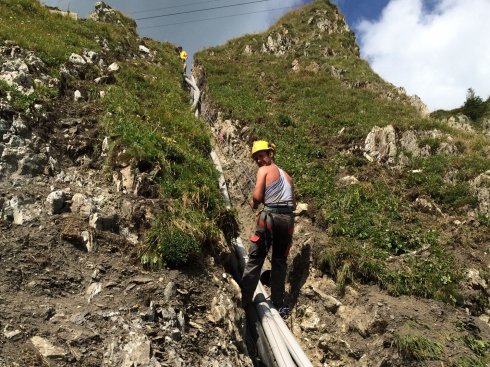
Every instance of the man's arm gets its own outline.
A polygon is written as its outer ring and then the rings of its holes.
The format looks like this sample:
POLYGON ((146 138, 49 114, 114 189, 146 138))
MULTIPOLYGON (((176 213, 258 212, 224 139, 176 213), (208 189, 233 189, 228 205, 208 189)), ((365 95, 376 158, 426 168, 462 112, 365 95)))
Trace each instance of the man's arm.
POLYGON ((294 185, 293 179, 292 178, 289 174, 285 172, 286 178, 290 184, 291 186, 292 193, 293 205, 293 210, 297 209, 296 208, 296 189, 294 185))
POLYGON ((257 172, 256 183, 253 193, 252 198, 252 208, 255 209, 263 202, 266 182, 267 168, 265 167, 260 167, 257 172))

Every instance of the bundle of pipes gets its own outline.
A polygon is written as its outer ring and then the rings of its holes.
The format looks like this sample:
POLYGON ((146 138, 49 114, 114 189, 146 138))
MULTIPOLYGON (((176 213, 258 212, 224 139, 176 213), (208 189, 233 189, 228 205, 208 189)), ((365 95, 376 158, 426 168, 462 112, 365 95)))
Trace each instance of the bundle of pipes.
MULTIPOLYGON (((278 367, 312 367, 312 364, 302 349, 278 312, 268 299, 268 295, 260 281, 254 295, 254 302, 259 319, 268 341, 278 367)), ((248 257, 242 242, 240 238, 236 238, 234 245, 236 250, 237 260, 240 270, 241 275, 248 257)))

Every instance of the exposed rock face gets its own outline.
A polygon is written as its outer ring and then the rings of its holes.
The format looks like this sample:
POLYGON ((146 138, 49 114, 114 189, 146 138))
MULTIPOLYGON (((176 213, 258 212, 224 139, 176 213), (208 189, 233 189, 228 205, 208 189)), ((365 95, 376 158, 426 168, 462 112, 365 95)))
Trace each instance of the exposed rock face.
POLYGON ((471 126, 470 121, 468 117, 464 115, 458 115, 456 116, 452 116, 447 119, 446 122, 449 126, 455 129, 467 132, 469 132, 473 133, 474 131, 473 127, 471 126))
POLYGON ((246 45, 243 52, 244 55, 248 55, 249 56, 253 54, 253 53, 252 49, 250 45, 246 45))
POLYGON ((116 24, 121 24, 120 20, 118 19, 116 11, 108 5, 102 1, 98 1, 95 5, 95 10, 88 17, 88 19, 104 22, 116 24))
POLYGON ((488 172, 483 173, 478 176, 470 183, 473 190, 478 198, 479 204, 478 211, 486 216, 490 216, 490 171, 486 171, 488 172))
POLYGON ((0 79, 20 92, 27 95, 32 94, 37 85, 46 85, 50 87, 57 86, 58 81, 45 73, 46 67, 43 61, 37 57, 31 52, 24 52, 19 46, 12 44, 7 41, 3 46, 0 46, 0 79))
POLYGON ((411 95, 413 96, 409 96, 409 103, 416 108, 416 110, 422 115, 420 116, 427 117, 430 113, 430 111, 426 105, 419 96, 415 95, 411 95))
POLYGON ((282 31, 278 32, 267 37, 267 42, 262 45, 262 53, 271 53, 277 56, 284 55, 292 49, 294 42, 291 38, 287 29, 283 29, 282 31))
POLYGON ((396 134, 392 125, 389 125, 383 128, 374 127, 365 139, 365 150, 368 157, 381 163, 393 164, 397 155, 396 138, 396 134))
POLYGON ((365 157, 371 161, 375 160, 378 162, 403 167, 408 159, 405 154, 414 157, 427 157, 433 154, 440 153, 450 155, 456 155, 461 153, 460 149, 451 136, 438 130, 421 131, 407 130, 397 135, 392 125, 389 125, 383 128, 374 127, 366 137, 364 149, 366 153, 365 157), (426 142, 431 141, 432 145, 426 142), (425 140, 426 144, 422 144, 425 140))

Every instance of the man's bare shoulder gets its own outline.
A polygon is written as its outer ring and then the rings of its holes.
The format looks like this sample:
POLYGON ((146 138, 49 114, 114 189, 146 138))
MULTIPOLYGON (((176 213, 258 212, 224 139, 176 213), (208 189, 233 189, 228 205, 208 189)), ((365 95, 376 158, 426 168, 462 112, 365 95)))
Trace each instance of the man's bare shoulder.
POLYGON ((263 167, 259 167, 257 172, 258 176, 260 174, 266 174, 271 171, 271 166, 261 166, 263 167))

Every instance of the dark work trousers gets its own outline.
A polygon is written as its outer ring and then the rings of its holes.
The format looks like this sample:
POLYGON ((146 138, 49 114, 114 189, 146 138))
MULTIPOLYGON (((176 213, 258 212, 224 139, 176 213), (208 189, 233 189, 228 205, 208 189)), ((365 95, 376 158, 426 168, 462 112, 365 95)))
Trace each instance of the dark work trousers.
POLYGON ((262 211, 258 217, 255 234, 250 237, 250 245, 247 265, 246 263, 242 279, 242 303, 245 308, 252 300, 254 293, 259 281, 262 267, 270 247, 272 247, 271 272, 271 299, 275 307, 279 309, 283 307, 285 291, 285 282, 287 270, 287 258, 292 242, 292 237, 294 230, 294 218, 292 213, 279 214, 262 211))

